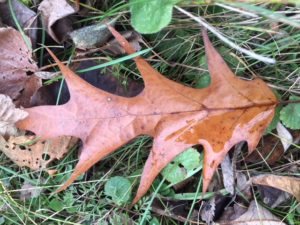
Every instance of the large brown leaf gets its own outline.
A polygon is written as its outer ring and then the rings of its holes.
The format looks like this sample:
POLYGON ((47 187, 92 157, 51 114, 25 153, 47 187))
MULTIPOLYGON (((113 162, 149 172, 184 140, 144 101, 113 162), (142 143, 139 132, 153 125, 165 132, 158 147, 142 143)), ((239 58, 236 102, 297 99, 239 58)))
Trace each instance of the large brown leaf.
MULTIPOLYGON (((206 52, 212 82, 209 87, 202 89, 194 89, 169 80, 153 68, 141 56, 134 59, 145 83, 145 88, 138 96, 130 98, 122 97, 100 90, 85 82, 63 64, 51 53, 63 73, 69 88, 71 96, 69 103, 59 106, 42 106, 25 109, 30 114, 26 119, 18 123, 19 128, 33 131, 44 138, 50 138, 65 135, 75 136, 81 139, 84 146, 77 165, 71 177, 59 190, 65 189, 80 175, 101 159, 139 135, 144 134, 152 136, 154 140, 153 147, 148 158, 142 174, 140 185, 133 203, 138 201, 147 191, 155 178, 164 167, 177 155, 193 145, 200 144, 204 146, 205 155, 204 160, 204 176, 203 193, 207 189, 214 172, 230 148, 239 142, 247 140, 250 153, 255 148, 265 129, 272 119, 277 101, 273 93, 262 80, 258 79, 247 81, 237 78, 231 71, 209 41, 206 32, 203 32, 206 52)), ((129 43, 114 29, 109 28, 128 54, 135 52, 129 43)))

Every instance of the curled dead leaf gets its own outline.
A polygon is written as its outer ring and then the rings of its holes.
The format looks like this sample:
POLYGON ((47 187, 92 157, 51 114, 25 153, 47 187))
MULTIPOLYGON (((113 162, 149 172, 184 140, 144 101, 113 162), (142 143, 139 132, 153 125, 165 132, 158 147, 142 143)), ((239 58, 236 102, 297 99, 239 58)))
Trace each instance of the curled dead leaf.
POLYGON ((226 225, 285 225, 285 223, 266 209, 254 201, 252 201, 249 206, 249 207, 246 212, 237 218, 233 220, 227 220, 226 222, 226 218, 222 218, 222 220, 215 224, 226 225))
POLYGON ((252 183, 258 185, 263 185, 275 188, 289 193, 293 195, 300 203, 300 178, 285 176, 280 176, 269 174, 266 174, 257 176, 251 178, 252 183))
POLYGON ((60 43, 66 34, 71 31, 71 26, 66 19, 66 17, 73 14, 77 12, 77 11, 76 7, 71 6, 66 0, 43 0, 40 4, 38 8, 38 9, 41 13, 48 32, 51 37, 57 42, 60 43), (58 25, 62 26, 58 29, 56 30, 60 32, 55 32, 54 26, 58 25), (61 23, 66 23, 64 24, 56 24, 60 22, 61 23))

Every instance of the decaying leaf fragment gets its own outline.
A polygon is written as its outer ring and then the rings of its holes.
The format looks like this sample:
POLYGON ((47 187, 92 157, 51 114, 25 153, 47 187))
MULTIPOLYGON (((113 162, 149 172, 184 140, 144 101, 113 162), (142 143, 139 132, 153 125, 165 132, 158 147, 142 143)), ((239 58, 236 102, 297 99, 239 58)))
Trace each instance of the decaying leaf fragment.
POLYGON ((16 135, 17 131, 15 124, 16 122, 25 118, 28 114, 28 113, 23 110, 16 108, 10 97, 0 94, 0 136, 9 135, 16 135))
POLYGON ((300 203, 300 178, 284 176, 280 176, 269 174, 264 174, 266 175, 261 175, 250 178, 253 184, 269 186, 289 193, 295 196, 295 197, 300 203))
MULTIPOLYGON (((207 190, 209 183, 216 169, 227 153, 235 144, 247 140, 249 151, 253 151, 265 129, 272 120, 277 102, 276 97, 265 83, 259 79, 248 81, 241 80, 233 74, 219 54, 213 47, 204 30, 203 34, 209 70, 211 75, 211 85, 203 89, 196 89, 184 86, 166 78, 139 56, 134 59, 145 83, 145 87, 141 93, 134 97, 128 98, 115 95, 96 88, 84 81, 58 60, 52 52, 50 53, 57 63, 68 85, 71 97, 66 104, 58 106, 42 106, 25 109, 30 114, 27 118, 17 124, 19 128, 29 130, 44 138, 51 138, 63 135, 68 135, 80 138, 83 143, 83 149, 75 169, 69 180, 59 190, 67 188, 79 175, 86 171, 97 162, 134 138, 142 134, 152 136, 154 140, 153 146, 143 171, 139 188, 133 203, 137 202, 147 191, 158 174, 176 156, 186 149, 200 143, 204 147, 203 192, 207 190)), ((135 52, 131 45, 113 28, 109 27, 112 33, 129 55, 135 52)))
POLYGON ((0 28, 0 93, 10 96, 12 99, 16 99, 20 95, 20 91, 24 89, 26 85, 32 81, 31 75, 38 70, 37 66, 32 59, 32 52, 29 50, 24 41, 21 34, 16 30, 12 28, 8 27, 9 28, 0 28))
POLYGON ((68 137, 61 137, 50 140, 45 141, 39 140, 34 136, 23 136, 15 137, 11 136, 7 141, 2 137, 0 135, 0 150, 9 158, 20 167, 28 167, 33 170, 45 169, 49 163, 56 159, 61 159, 69 150, 69 148, 73 146, 77 140, 76 138, 68 137))

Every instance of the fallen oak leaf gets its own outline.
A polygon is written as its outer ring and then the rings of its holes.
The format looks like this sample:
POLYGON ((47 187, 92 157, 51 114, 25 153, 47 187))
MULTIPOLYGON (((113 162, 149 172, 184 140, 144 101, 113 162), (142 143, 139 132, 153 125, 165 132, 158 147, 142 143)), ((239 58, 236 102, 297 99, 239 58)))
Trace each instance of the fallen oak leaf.
MULTIPOLYGON (((200 144, 204 146, 204 175, 203 193, 207 189, 214 172, 229 150, 236 144, 242 141, 247 141, 250 152, 254 150, 261 136, 273 117, 277 101, 275 96, 266 84, 261 80, 244 81, 234 75, 221 57, 213 47, 204 30, 203 35, 211 78, 211 85, 203 89, 196 89, 184 86, 166 78, 139 56, 134 59, 145 83, 145 88, 138 96, 127 98, 115 95, 96 88, 85 82, 72 71, 61 63, 51 51, 49 52, 58 65, 68 85, 71 97, 66 104, 59 106, 42 106, 25 109, 30 114, 27 118, 17 124, 19 128, 29 130, 44 138, 49 138, 64 135, 79 137, 83 143, 83 149, 73 173, 69 179, 58 191, 64 190, 81 174, 86 171, 97 162, 134 138, 142 134, 150 135, 154 138, 153 146, 143 171, 139 188, 133 202, 134 204, 147 192, 155 178, 160 172, 174 157, 193 145, 200 144)), ((128 42, 113 28, 108 26, 112 33, 129 55, 135 52, 128 42)))

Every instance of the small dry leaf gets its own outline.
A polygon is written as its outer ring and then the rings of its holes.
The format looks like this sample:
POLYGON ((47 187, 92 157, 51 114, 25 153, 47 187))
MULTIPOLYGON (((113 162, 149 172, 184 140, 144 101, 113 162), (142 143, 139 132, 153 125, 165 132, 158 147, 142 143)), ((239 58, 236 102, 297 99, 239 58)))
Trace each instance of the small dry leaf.
POLYGON ((0 28, 0 93, 10 96, 13 100, 19 97, 20 93, 24 88, 30 77, 29 75, 33 74, 38 69, 36 64, 32 59, 32 55, 31 50, 29 50, 24 41, 21 34, 16 29, 10 28, 0 28))
POLYGON ((291 133, 279 122, 277 125, 276 129, 279 137, 283 146, 284 150, 284 152, 290 147, 293 142, 293 137, 291 133))
POLYGON ((27 112, 17 108, 15 106, 11 99, 7 96, 0 94, 0 107, 1 105, 0 112, 0 134, 1 136, 8 135, 15 135, 17 134, 17 130, 15 126, 15 123, 20 120, 24 119, 28 114, 27 112))
POLYGON ((32 170, 45 169, 49 163, 56 159, 60 159, 68 152, 69 148, 73 146, 77 140, 76 138, 70 137, 65 136, 52 139, 45 141, 35 141, 36 136, 28 136, 10 137, 8 141, 0 136, 0 150, 9 158, 20 167, 24 167, 25 166, 31 168, 32 170))
MULTIPOLYGON (((59 38, 58 35, 53 29, 53 26, 60 20, 67 17, 68 16, 77 12, 77 9, 73 7, 65 0, 43 0, 40 5, 38 9, 41 13, 48 32, 49 34, 53 39, 54 40, 59 43, 62 41, 60 36, 59 38)), ((67 32, 64 31, 60 31, 66 34, 67 32)))
POLYGON ((229 155, 226 155, 222 163, 221 164, 222 171, 223 177, 223 183, 225 188, 229 193, 233 195, 234 193, 234 183, 235 185, 234 179, 233 168, 232 163, 230 159, 229 155))
POLYGON ((289 193, 293 195, 300 203, 300 178, 284 176, 280 176, 269 174, 265 174, 267 175, 262 175, 256 176, 251 178, 253 184, 269 186, 270 187, 276 188, 289 193))
POLYGON ((239 217, 237 219, 230 221, 223 221, 215 224, 219 224, 224 225, 222 224, 231 225, 284 225, 285 223, 283 222, 278 218, 266 209, 258 204, 257 205, 255 201, 252 201, 247 211, 239 217))

